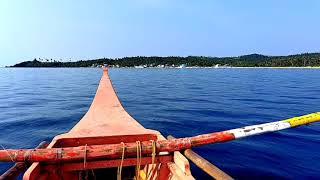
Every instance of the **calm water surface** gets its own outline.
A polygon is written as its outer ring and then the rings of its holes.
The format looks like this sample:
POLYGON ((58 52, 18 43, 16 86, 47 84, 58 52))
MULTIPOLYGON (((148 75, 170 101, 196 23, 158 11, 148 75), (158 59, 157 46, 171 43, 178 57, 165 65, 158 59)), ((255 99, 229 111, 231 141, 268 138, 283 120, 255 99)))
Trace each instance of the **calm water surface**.
MULTIPOLYGON (((320 70, 277 69, 110 69, 110 75, 117 92, 127 111, 145 127, 158 130, 166 136, 170 134, 179 137, 195 135, 284 119, 309 113, 320 111, 320 70)), ((32 148, 44 140, 50 141, 55 135, 66 132, 78 122, 88 109, 93 98, 102 73, 100 69, 81 68, 77 69, 7 69, 1 68, 0 76, 0 144, 7 148, 32 148)), ((320 179, 320 123, 312 125, 243 139, 223 144, 211 145, 194 150, 237 179, 255 178, 294 179, 320 179)), ((193 174, 200 179, 210 178, 192 165, 193 174)), ((9 164, 0 164, 0 173, 4 172, 9 164)))

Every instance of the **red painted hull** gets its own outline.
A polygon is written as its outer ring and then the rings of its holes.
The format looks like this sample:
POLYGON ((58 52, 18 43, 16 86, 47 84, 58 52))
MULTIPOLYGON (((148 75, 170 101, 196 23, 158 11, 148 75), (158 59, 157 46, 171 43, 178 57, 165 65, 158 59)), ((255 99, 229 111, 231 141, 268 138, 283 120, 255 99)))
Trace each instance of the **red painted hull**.
MULTIPOLYGON (((166 139, 157 131, 146 129, 141 125, 126 112, 118 98, 110 81, 107 69, 104 69, 103 74, 96 95, 90 108, 84 117, 67 133, 56 136, 47 148, 56 148, 84 146, 86 148, 94 145, 128 143, 134 143, 137 141, 147 141, 152 140, 157 141, 166 139)), ((98 179, 103 178, 111 179, 116 177, 116 168, 122 163, 120 159, 111 160, 105 159, 92 159, 84 157, 77 161, 73 162, 53 163, 44 162, 40 163, 33 163, 29 169, 24 173, 23 180, 48 179, 79 179, 79 177, 85 177, 98 179)), ((189 163, 180 153, 176 152, 175 154, 168 153, 164 153, 156 157, 155 161, 155 165, 150 165, 153 159, 149 156, 145 156, 141 158, 141 179, 173 179, 177 178, 188 179, 193 179, 189 167, 189 163), (148 177, 142 175, 149 173, 148 177)), ((128 158, 123 160, 123 177, 130 178, 134 176, 134 169, 137 163, 137 158, 128 158)), ((53 153, 52 156, 59 156, 59 153, 53 153)))

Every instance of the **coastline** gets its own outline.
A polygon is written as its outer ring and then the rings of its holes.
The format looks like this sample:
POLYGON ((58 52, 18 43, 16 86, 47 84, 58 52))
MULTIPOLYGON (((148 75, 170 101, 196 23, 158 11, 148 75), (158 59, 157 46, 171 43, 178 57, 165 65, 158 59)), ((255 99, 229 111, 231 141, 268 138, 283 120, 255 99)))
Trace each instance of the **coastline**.
MULTIPOLYGON (((206 67, 192 66, 190 67, 183 67, 185 68, 177 67, 146 67, 142 68, 130 67, 108 67, 111 69, 320 69, 320 66, 316 66, 312 67, 313 66, 305 67, 230 67, 206 67)), ((47 69, 66 68, 88 68, 97 69, 100 67, 0 67, 1 68, 5 68, 12 69, 10 68, 17 69, 22 69, 27 68, 25 69, 34 68, 38 68, 43 69, 41 68, 47 69)))
POLYGON ((309 67, 229 67, 232 68, 247 69, 320 69, 320 66, 311 67, 311 66, 309 67))

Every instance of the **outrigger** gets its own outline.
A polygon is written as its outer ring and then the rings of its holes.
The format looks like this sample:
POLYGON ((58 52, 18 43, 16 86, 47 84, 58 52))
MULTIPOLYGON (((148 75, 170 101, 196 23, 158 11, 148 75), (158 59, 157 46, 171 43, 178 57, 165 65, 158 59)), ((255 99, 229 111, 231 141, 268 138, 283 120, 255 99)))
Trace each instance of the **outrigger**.
POLYGON ((183 138, 176 138, 171 137, 167 139, 161 135, 158 131, 145 128, 141 125, 126 112, 118 98, 108 74, 108 69, 104 68, 103 74, 93 102, 90 108, 83 118, 67 133, 56 136, 49 145, 43 144, 35 149, 8 149, 0 150, 0 162, 17 162, 14 167, 10 169, 2 175, 0 179, 11 179, 16 177, 28 167, 23 177, 24 180, 53 179, 142 179, 152 180, 157 179, 163 180, 168 179, 194 179, 191 173, 189 163, 187 158, 193 162, 215 179, 232 179, 231 177, 219 169, 191 150, 191 148, 209 144, 222 143, 249 136, 291 128, 320 121, 320 112, 280 121, 251 126, 219 132, 183 138), (27 164, 31 164, 30 168, 27 164))

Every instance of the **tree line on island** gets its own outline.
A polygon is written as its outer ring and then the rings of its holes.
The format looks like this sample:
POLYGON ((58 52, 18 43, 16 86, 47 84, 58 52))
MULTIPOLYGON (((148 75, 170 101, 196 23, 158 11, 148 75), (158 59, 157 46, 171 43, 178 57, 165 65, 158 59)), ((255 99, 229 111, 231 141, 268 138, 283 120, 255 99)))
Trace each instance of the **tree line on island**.
POLYGON ((100 66, 104 64, 107 64, 112 67, 135 67, 139 66, 146 67, 174 67, 182 65, 189 67, 213 67, 218 65, 228 67, 297 67, 320 66, 320 53, 303 53, 305 54, 300 54, 284 56, 268 56, 257 54, 253 54, 235 57, 217 57, 195 56, 189 56, 185 57, 173 56, 164 57, 152 56, 148 57, 142 56, 131 57, 115 58, 105 58, 89 60, 85 60, 73 61, 65 62, 61 60, 59 61, 50 59, 35 59, 31 61, 25 61, 10 67, 93 67, 100 66))

